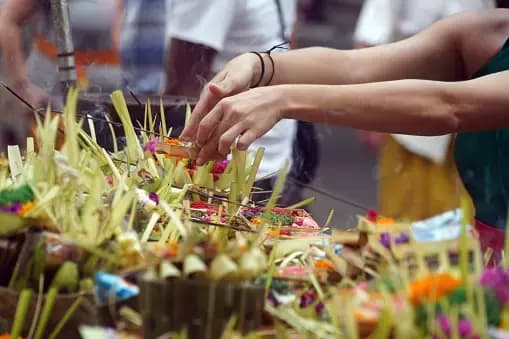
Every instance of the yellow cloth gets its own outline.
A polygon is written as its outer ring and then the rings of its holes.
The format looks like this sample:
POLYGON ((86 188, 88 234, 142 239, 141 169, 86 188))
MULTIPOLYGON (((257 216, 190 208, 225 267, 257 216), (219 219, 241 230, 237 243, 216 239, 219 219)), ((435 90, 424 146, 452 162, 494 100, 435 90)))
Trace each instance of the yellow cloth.
POLYGON ((468 196, 458 176, 453 156, 453 142, 449 147, 447 158, 443 164, 438 164, 408 151, 390 136, 386 136, 383 142, 379 162, 379 177, 378 190, 379 212, 383 215, 399 219, 420 220, 430 217, 445 211, 459 207, 460 197, 464 194, 468 196))

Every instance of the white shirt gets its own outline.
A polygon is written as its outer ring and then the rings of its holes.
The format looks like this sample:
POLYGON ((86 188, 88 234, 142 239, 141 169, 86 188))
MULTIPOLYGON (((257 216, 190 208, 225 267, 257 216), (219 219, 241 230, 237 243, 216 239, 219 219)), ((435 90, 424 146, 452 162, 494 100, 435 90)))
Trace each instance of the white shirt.
MULTIPOLYGON (((213 48, 217 53, 212 68, 213 72, 219 72, 227 61, 241 54, 252 51, 265 51, 282 42, 279 18, 275 1, 271 0, 168 0, 168 37, 200 44, 213 48)), ((265 135, 253 143, 249 149, 253 151, 261 147, 265 147, 265 154, 258 173, 259 178, 275 172, 282 168, 286 160, 291 161, 293 144, 296 131, 296 120, 282 120, 277 124, 265 135)), ((281 0, 287 33, 291 31, 296 15, 296 0, 281 0)))
POLYGON ((413 35, 423 30, 435 22, 443 18, 462 11, 492 8, 495 6, 493 0, 366 0, 361 11, 354 35, 354 41, 364 43, 371 45, 376 45, 388 43, 402 39, 413 35))
MULTIPOLYGON (((493 0, 366 0, 361 12, 354 35, 354 41, 369 45, 376 45, 388 43, 408 37, 422 31, 436 21, 453 14, 467 10, 475 10, 493 8, 495 5, 493 0)), ((435 137, 413 136, 397 134, 392 136, 404 147, 412 152, 438 163, 445 161, 451 136, 449 135, 435 137)))

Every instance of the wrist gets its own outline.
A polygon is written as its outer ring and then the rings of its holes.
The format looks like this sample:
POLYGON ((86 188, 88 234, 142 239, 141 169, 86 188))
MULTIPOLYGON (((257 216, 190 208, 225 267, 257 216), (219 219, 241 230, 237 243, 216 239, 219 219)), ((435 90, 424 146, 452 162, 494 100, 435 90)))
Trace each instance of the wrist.
POLYGON ((311 120, 315 120, 317 112, 322 110, 323 108, 320 103, 322 100, 322 89, 314 88, 317 86, 307 85, 301 85, 292 84, 288 85, 278 85, 274 87, 280 88, 281 101, 283 102, 280 119, 292 119, 309 121, 311 120))
POLYGON ((247 53, 241 56, 244 60, 242 62, 248 66, 251 73, 251 77, 249 85, 250 88, 253 88, 258 82, 262 73, 262 66, 260 62, 259 58, 256 54, 252 53, 247 53))
POLYGON ((299 119, 299 113, 304 105, 302 101, 302 96, 298 96, 298 90, 296 85, 277 85, 279 86, 274 86, 273 90, 278 91, 280 99, 280 101, 282 104, 279 110, 280 114, 280 119, 299 119))
POLYGON ((245 54, 248 63, 249 63, 252 75, 250 82, 250 88, 268 86, 273 78, 274 70, 274 65, 269 54, 265 52, 260 52, 258 53, 253 52, 245 54))

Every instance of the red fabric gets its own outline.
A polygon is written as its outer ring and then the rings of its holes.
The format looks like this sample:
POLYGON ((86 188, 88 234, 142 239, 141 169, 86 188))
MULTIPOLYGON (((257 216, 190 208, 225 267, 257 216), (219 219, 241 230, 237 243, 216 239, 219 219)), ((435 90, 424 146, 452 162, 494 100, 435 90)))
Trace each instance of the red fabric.
POLYGON ((490 247, 493 251, 491 263, 498 263, 501 259, 501 254, 504 248, 505 238, 505 230, 493 227, 486 224, 476 219, 475 228, 479 236, 481 247, 482 252, 485 253, 490 247))

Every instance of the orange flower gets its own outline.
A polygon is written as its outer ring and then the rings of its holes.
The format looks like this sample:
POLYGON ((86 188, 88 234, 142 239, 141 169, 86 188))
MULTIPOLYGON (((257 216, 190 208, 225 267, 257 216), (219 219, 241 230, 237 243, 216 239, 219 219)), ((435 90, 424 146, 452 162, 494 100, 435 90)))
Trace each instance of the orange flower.
POLYGON ((314 265, 315 269, 323 269, 329 271, 333 271, 333 267, 330 261, 328 260, 323 259, 321 260, 316 261, 314 265))
POLYGON ((19 212, 17 213, 21 216, 24 216, 32 210, 35 206, 33 202, 28 202, 23 204, 19 212))
POLYGON ((169 242, 168 245, 168 250, 167 252, 168 256, 172 257, 177 255, 178 249, 178 244, 175 242, 169 242))
POLYGON ((261 218, 260 217, 257 217, 253 218, 251 222, 254 224, 261 224, 262 222, 261 218))
POLYGON ((268 236, 277 237, 279 234, 278 230, 271 230, 267 232, 268 236))
POLYGON ((378 216, 380 217, 377 217, 376 223, 382 225, 387 225, 394 224, 396 223, 394 219, 386 217, 378 216))
POLYGON ((173 145, 178 146, 182 145, 182 144, 179 140, 175 139, 166 139, 165 143, 169 145, 173 145))
POLYGON ((413 281, 410 287, 410 297, 411 301, 414 305, 423 302, 433 302, 456 289, 461 285, 461 280, 450 274, 444 273, 438 273, 440 274, 431 275, 424 278, 413 281))

